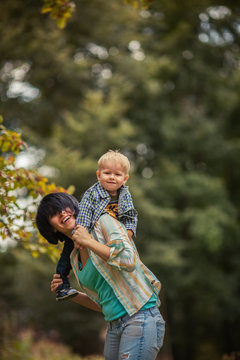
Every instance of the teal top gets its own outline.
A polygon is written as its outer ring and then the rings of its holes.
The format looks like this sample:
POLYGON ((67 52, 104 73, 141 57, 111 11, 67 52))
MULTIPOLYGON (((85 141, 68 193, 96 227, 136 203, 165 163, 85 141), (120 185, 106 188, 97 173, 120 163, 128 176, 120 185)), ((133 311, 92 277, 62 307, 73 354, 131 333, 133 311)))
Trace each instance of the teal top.
MULTIPOLYGON (((156 305, 159 306, 160 302, 158 295, 161 287, 161 283, 151 271, 144 265, 139 257, 137 250, 133 241, 128 237, 126 228, 122 223, 111 216, 107 213, 104 213, 95 224, 91 234, 96 241, 109 247, 110 249, 110 255, 107 261, 106 261, 89 249, 89 256, 93 265, 111 288, 118 300, 124 308, 128 315, 132 316, 146 305, 154 293, 157 299, 156 305)), ((79 277, 82 271, 80 267, 79 250, 75 247, 70 256, 71 263, 73 271, 81 289, 96 303, 100 304, 99 295, 96 289, 92 290, 82 284, 79 277)))
MULTIPOLYGON (((106 321, 112 321, 121 317, 127 314, 126 310, 116 297, 113 290, 103 277, 98 271, 93 264, 91 258, 89 258, 86 263, 83 269, 78 273, 78 277, 81 284, 91 290, 97 291, 99 299, 99 305, 101 306, 104 317, 106 321)), ((156 305, 157 301, 157 297, 154 292, 149 301, 140 309, 147 309, 151 307, 156 305)))

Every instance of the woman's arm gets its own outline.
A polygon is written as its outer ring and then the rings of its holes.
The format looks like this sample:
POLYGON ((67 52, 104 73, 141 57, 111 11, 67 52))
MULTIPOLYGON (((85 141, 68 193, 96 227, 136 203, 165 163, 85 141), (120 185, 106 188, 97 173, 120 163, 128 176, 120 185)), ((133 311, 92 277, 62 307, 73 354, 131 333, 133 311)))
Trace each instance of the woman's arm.
POLYGON ((92 236, 83 226, 77 225, 74 233, 72 237, 72 239, 74 242, 76 247, 82 246, 92 251, 97 255, 107 262, 110 256, 110 249, 108 246, 98 242, 92 236))
POLYGON ((102 312, 101 307, 91 299, 89 298, 87 294, 80 292, 79 292, 77 296, 76 296, 69 300, 71 300, 71 301, 81 305, 85 307, 95 311, 102 312))
MULTIPOLYGON (((100 306, 94 302, 91 298, 89 298, 87 294, 80 292, 79 291, 78 295, 71 299, 71 301, 81 305, 92 310, 100 312, 102 311, 100 306)), ((51 290, 52 292, 56 292, 58 286, 62 284, 62 280, 60 275, 58 274, 54 274, 51 283, 51 290)))
POLYGON ((119 270, 132 271, 135 269, 135 264, 137 252, 136 253, 135 247, 129 239, 127 234, 126 229, 120 222, 112 217, 108 214, 103 214, 105 215, 101 216, 98 222, 97 241, 82 227, 78 227, 74 234, 72 238, 75 244, 75 247, 83 246, 89 249, 93 252, 100 257, 110 265, 118 268, 119 270))

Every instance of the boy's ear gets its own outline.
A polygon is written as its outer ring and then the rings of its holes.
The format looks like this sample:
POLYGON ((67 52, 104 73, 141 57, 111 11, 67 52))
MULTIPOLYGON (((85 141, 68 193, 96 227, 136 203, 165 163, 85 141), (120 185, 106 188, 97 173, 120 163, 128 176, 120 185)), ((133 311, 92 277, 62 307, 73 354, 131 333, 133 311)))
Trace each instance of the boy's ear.
POLYGON ((129 178, 129 175, 126 175, 124 181, 124 185, 126 183, 129 178))
POLYGON ((96 171, 97 179, 99 179, 99 170, 96 171))

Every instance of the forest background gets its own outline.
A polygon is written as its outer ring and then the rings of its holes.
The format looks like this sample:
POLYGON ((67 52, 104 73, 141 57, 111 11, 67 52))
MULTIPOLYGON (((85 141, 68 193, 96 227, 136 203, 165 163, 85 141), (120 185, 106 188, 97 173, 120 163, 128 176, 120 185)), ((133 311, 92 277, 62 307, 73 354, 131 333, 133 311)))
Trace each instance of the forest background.
POLYGON ((101 354, 105 326, 101 316, 70 303, 57 304, 48 287, 56 265, 51 259, 57 254, 40 239, 30 223, 21 223, 28 215, 28 221, 34 219, 35 204, 39 201, 41 194, 63 187, 80 199, 84 191, 96 181, 96 162, 100 155, 109 149, 119 149, 129 157, 132 165, 131 175, 128 182, 139 216, 136 244, 144 262, 162 281, 161 308, 167 324, 167 332, 160 360, 224 360, 237 358, 240 348, 239 336, 240 332, 240 231, 239 222, 240 200, 240 124, 239 120, 240 110, 240 1, 182 0, 154 0, 146 8, 113 0, 79 0, 65 27, 61 29, 47 14, 41 14, 43 3, 39 0, 6 0, 0 2, 0 113, 5 121, 1 128, 1 169, 0 316, 0 360, 30 359, 48 359, 47 352, 52 354, 51 360, 71 359, 93 354, 101 354), (15 183, 22 189, 12 192, 5 188, 15 173, 15 183), (14 141, 5 141, 8 135, 14 141))

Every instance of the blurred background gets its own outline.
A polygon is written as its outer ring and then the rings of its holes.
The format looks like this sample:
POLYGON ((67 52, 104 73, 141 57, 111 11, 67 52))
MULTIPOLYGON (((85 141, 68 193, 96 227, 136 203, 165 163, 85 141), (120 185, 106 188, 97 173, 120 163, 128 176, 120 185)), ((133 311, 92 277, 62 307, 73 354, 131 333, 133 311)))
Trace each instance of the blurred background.
MULTIPOLYGON (((239 359, 240 345, 240 231, 239 222, 240 200, 240 47, 240 1, 182 0, 153 0, 148 7, 134 6, 137 1, 127 4, 118 0, 79 0, 72 15, 63 30, 46 14, 41 14, 43 3, 39 0, 2 0, 0 4, 0 112, 7 127, 22 134, 22 138, 28 143, 28 149, 18 154, 17 161, 20 167, 37 169, 40 174, 66 188, 72 184, 75 188, 74 195, 80 200, 84 191, 96 181, 95 171, 98 158, 109 149, 118 149, 130 158, 132 167, 128 183, 139 215, 136 243, 143 261, 162 281, 161 300, 161 311, 167 323, 167 331, 163 348, 159 356, 160 360, 226 360, 239 359)), ((54 295, 50 293, 50 283, 56 264, 45 254, 35 258, 20 246, 1 239, 0 247, 0 360, 47 360, 78 359, 102 353, 105 326, 102 316, 70 303, 56 303, 54 295)))

